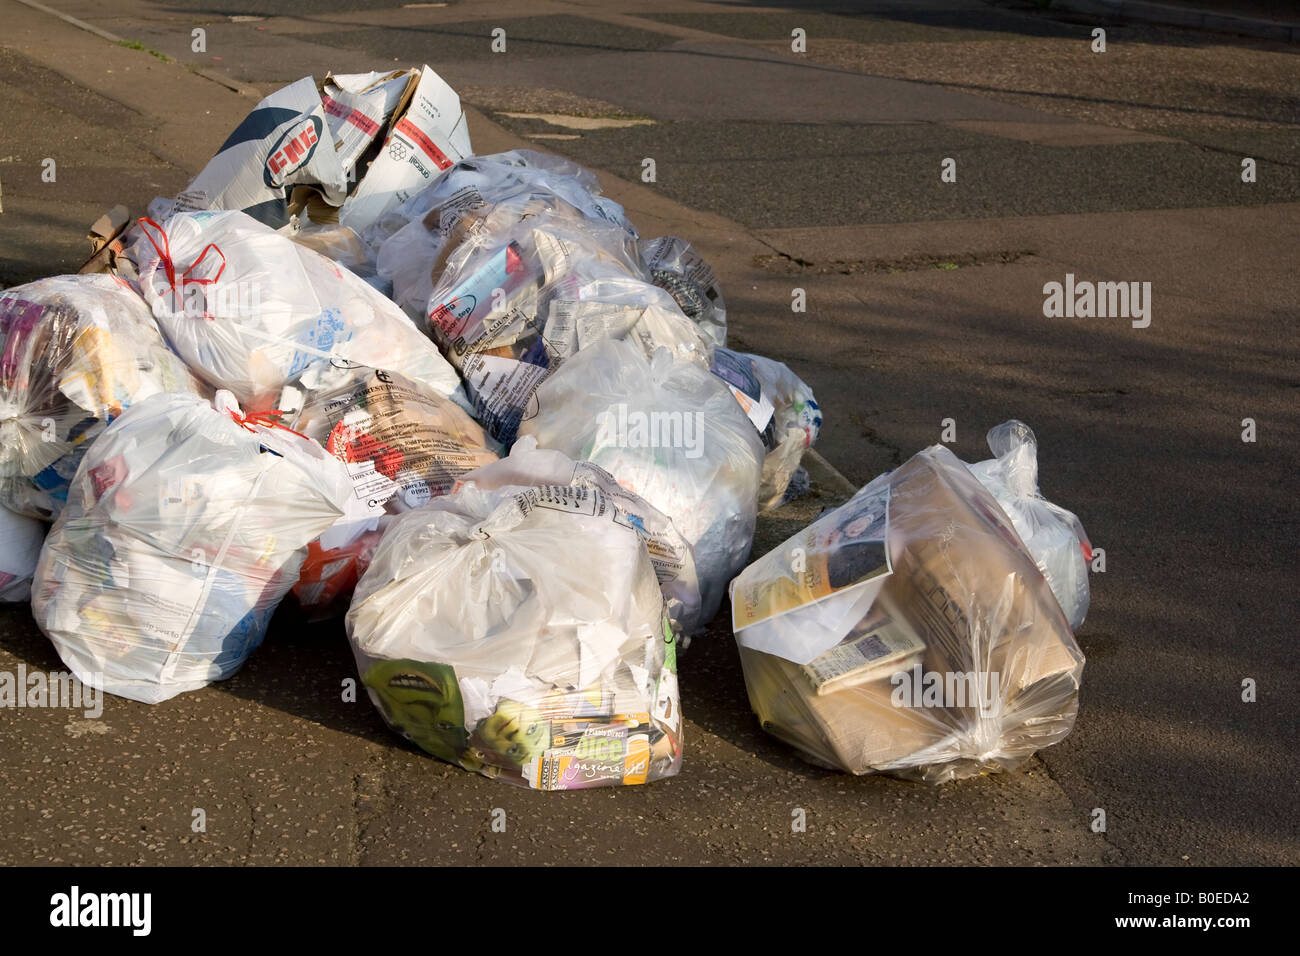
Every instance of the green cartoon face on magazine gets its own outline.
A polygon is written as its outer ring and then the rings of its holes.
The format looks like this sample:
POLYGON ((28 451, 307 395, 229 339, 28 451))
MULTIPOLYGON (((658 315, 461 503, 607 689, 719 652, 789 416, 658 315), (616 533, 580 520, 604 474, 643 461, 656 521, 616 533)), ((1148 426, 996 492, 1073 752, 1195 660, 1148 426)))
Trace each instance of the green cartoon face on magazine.
POLYGON ((541 755, 546 749, 550 735, 550 725, 540 712, 525 704, 513 700, 501 699, 495 712, 480 723, 475 734, 476 740, 485 749, 510 761, 513 765, 521 766, 531 759, 541 755))
POLYGON ((455 763, 467 745, 467 733, 464 723, 464 708, 454 670, 448 665, 400 659, 379 661, 366 670, 362 682, 378 696, 381 709, 390 723, 423 749, 441 759, 455 763))

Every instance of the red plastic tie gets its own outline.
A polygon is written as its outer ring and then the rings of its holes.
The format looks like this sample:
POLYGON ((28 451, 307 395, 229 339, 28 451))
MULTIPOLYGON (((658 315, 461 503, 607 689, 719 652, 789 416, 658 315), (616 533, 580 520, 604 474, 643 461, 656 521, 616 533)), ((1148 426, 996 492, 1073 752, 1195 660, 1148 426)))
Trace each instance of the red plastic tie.
MULTIPOLYGON (((185 300, 184 291, 186 284, 205 285, 214 284, 219 281, 227 265, 226 256, 214 242, 204 247, 200 254, 180 276, 181 289, 177 290, 177 280, 174 262, 171 256, 168 237, 163 227, 150 217, 142 217, 138 222, 143 233, 155 250, 165 270, 171 292, 174 300, 179 293, 179 301, 183 310, 185 300), (215 275, 209 278, 196 278, 190 275, 203 262, 210 250, 220 259, 221 263, 215 275), (149 230, 150 225, 161 237, 161 246, 149 230)), ((215 321, 215 317, 204 310, 203 317, 215 321)))
POLYGON ((255 433, 254 425, 269 428, 279 428, 307 441, 309 437, 289 427, 282 422, 285 412, 281 410, 274 410, 248 413, 240 416, 233 409, 229 409, 228 413, 233 420, 247 431, 255 433))
POLYGON ((142 232, 154 248, 164 266, 171 290, 175 293, 175 269, 170 253, 168 237, 162 226, 149 217, 143 217, 137 220, 142 232), (162 243, 161 247, 148 229, 150 225, 161 235, 162 243))

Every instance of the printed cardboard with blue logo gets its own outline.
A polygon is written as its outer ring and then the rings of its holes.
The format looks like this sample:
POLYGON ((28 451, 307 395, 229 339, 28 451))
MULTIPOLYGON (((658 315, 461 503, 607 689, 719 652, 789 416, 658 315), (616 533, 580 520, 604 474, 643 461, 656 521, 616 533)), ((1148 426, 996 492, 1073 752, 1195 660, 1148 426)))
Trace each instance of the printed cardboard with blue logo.
POLYGON ((288 193, 293 185, 310 184, 320 189, 328 200, 337 205, 347 196, 347 174, 326 130, 326 114, 314 79, 308 76, 266 97, 243 121, 189 186, 164 209, 150 211, 162 213, 163 221, 175 212, 209 210, 239 210, 276 229, 289 223, 288 193))

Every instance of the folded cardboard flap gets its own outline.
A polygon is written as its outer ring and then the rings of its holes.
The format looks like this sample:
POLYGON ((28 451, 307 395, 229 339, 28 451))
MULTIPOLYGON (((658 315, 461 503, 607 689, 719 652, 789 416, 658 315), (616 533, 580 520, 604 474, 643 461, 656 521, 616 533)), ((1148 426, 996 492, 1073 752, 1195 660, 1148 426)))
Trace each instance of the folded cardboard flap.
POLYGON ((92 246, 92 252, 97 252, 124 230, 130 219, 129 211, 126 206, 118 204, 113 207, 99 218, 91 227, 87 237, 92 246))
POLYGON ((127 244, 124 235, 132 217, 127 207, 119 203, 98 218, 88 231, 87 238, 91 246, 91 255, 78 270, 78 274, 106 273, 118 274, 117 258, 124 253, 127 244))
POLYGON ((315 224, 338 224, 339 207, 330 204, 318 188, 308 185, 298 185, 291 190, 288 202, 288 211, 291 219, 305 217, 315 224))
POLYGON ((386 73, 350 74, 329 73, 317 87, 334 137, 335 148, 353 185, 359 179, 363 161, 368 165, 384 142, 395 120, 406 109, 421 74, 420 69, 404 69, 386 73))
MULTIPOLYGON (((406 85, 395 106, 384 118, 382 129, 375 135, 345 171, 348 175, 348 193, 353 194, 399 119, 406 113, 422 74, 420 69, 411 69, 394 71, 382 77, 380 82, 394 80, 406 74, 406 85)), ((314 224, 331 224, 339 222, 339 206, 329 202, 319 188, 309 184, 300 184, 291 191, 289 199, 289 212, 291 216, 306 215, 314 224)), ((338 77, 331 72, 317 86, 327 113, 331 113, 331 105, 326 91, 329 86, 338 82, 338 77)))

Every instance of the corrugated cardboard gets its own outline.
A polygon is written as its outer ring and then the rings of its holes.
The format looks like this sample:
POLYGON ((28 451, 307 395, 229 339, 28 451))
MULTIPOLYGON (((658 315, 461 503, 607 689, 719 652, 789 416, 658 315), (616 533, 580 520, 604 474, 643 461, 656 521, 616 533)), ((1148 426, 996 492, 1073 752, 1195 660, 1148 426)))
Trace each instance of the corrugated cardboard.
POLYGON ((90 258, 78 269, 78 274, 105 273, 134 277, 133 267, 124 275, 124 270, 128 265, 123 257, 128 244, 127 231, 132 220, 127 206, 117 205, 97 219, 86 234, 92 250, 90 258))

